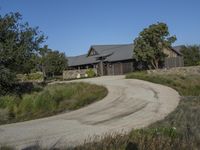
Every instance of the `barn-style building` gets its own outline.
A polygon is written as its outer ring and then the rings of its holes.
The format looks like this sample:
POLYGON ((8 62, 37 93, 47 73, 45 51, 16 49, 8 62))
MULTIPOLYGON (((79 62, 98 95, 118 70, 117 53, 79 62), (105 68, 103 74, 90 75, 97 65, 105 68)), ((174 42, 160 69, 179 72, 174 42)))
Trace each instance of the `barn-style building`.
MULTIPOLYGON (((75 70, 92 68, 96 68, 98 76, 99 75, 119 75, 134 71, 136 66, 136 61, 134 58, 134 49, 133 44, 123 44, 119 45, 92 45, 89 50, 87 54, 73 57, 68 57, 68 62, 69 70, 75 70)), ((164 53, 168 54, 166 59, 163 67, 169 68, 174 67, 178 67, 183 66, 183 60, 180 52, 179 51, 179 47, 173 47, 168 49, 164 49, 164 53)))

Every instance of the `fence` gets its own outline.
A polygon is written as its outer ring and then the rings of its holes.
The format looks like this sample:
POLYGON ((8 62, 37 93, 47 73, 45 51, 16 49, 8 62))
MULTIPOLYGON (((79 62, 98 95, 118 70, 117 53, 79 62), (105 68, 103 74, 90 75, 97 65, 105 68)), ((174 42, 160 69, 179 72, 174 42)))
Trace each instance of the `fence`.
POLYGON ((173 57, 165 58, 164 67, 167 68, 179 67, 183 67, 184 66, 184 62, 183 57, 177 56, 179 57, 173 57))

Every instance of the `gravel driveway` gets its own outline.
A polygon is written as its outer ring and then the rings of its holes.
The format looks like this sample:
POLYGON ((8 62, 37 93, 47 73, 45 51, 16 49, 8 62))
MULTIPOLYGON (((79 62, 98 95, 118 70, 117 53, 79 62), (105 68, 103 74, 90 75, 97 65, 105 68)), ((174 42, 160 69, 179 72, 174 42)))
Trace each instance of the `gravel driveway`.
POLYGON ((24 122, 5 125, 0 126, 0 143, 16 146, 16 148, 20 149, 39 141, 42 146, 51 146, 55 144, 60 145, 67 144, 71 145, 83 142, 87 138, 96 135, 101 135, 112 132, 127 132, 134 128, 141 128, 147 126, 152 123, 162 119, 176 108, 179 102, 180 97, 176 91, 168 87, 144 81, 132 79, 124 79, 124 76, 104 76, 102 77, 80 80, 75 80, 98 84, 106 86, 109 92, 107 96, 103 100, 99 101, 81 109, 51 117, 24 122))

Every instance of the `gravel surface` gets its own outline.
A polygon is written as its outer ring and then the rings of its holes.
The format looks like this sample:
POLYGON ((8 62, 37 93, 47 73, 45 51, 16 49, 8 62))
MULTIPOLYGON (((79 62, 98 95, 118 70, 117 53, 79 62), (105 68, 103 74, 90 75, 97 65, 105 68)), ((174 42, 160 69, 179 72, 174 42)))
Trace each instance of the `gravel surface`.
POLYGON ((78 110, 46 118, 0 126, 0 143, 4 145, 11 145, 19 149, 29 146, 38 142, 44 147, 50 147, 56 144, 58 146, 80 144, 86 139, 90 137, 107 134, 109 133, 128 132, 132 129, 145 127, 152 123, 162 119, 176 108, 179 102, 180 96, 176 91, 168 87, 144 81, 132 79, 124 79, 124 76, 104 76, 95 78, 71 81, 69 82, 80 82, 80 81, 93 83, 106 86, 109 92, 107 96, 102 100, 85 107, 78 110))

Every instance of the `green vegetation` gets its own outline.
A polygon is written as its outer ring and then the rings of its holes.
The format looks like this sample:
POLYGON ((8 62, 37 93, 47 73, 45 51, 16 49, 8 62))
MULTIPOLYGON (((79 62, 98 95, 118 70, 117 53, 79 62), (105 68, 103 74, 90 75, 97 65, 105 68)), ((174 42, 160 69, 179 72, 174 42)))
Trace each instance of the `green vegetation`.
POLYGON ((42 72, 34 72, 36 73, 24 74, 18 74, 16 75, 17 79, 17 80, 22 81, 38 81, 36 80, 41 81, 43 81, 43 76, 42 72))
POLYGON ((5 95, 8 91, 12 91, 12 84, 15 83, 16 77, 15 75, 18 73, 27 73, 35 66, 34 59, 38 49, 40 45, 44 40, 45 38, 37 28, 30 27, 28 23, 22 23, 22 18, 20 14, 18 13, 10 13, 10 14, 3 15, 5 16, 0 15, 0 31, 1 35, 0 42, 0 95, 5 95))
POLYGON ((182 53, 184 60, 184 65, 187 66, 191 66, 200 65, 200 46, 198 45, 190 45, 188 46, 182 46, 180 52, 182 53))
POLYGON ((187 150, 193 148, 198 148, 197 144, 195 145, 188 140, 187 140, 186 136, 182 135, 177 132, 175 128, 172 128, 168 127, 166 128, 154 128, 135 130, 131 131, 129 134, 121 135, 123 134, 118 134, 106 135, 102 137, 97 137, 95 140, 87 141, 82 145, 76 147, 72 150, 101 150, 99 149, 108 150, 187 150))
POLYGON ((62 53, 58 51, 54 51, 49 48, 48 47, 46 44, 45 46, 39 49, 39 53, 38 60, 39 68, 36 69, 39 69, 42 73, 43 71, 43 76, 46 78, 50 77, 54 77, 54 75, 61 75, 63 72, 67 67, 67 59, 64 53, 62 53))
POLYGON ((95 77, 96 75, 96 74, 93 69, 92 70, 91 68, 87 70, 86 73, 88 76, 89 77, 95 77))
POLYGON ((175 36, 170 36, 170 35, 167 24, 163 23, 156 23, 158 24, 153 24, 149 26, 150 27, 144 29, 134 41, 134 59, 135 57, 138 62, 143 62, 141 63, 146 64, 146 66, 150 68, 152 67, 155 69, 159 68, 162 63, 167 55, 165 54, 163 50, 166 48, 170 48, 172 43, 175 42, 176 38, 175 36))
POLYGON ((25 80, 32 80, 38 77, 36 72, 43 72, 43 78, 45 79, 52 76, 57 75, 61 75, 63 70, 67 68, 67 59, 64 53, 50 49, 49 49, 47 45, 41 48, 41 44, 46 40, 46 38, 39 29, 38 27, 30 27, 28 23, 22 21, 22 16, 18 13, 10 13, 5 15, 0 15, 0 32, 1 36, 0 41, 0 95, 6 95, 13 92, 13 86, 17 84, 17 79, 16 74, 27 74, 25 80), (34 75, 29 73, 36 73, 34 75))
POLYGON ((12 96, 4 96, 0 97, 0 124, 8 123, 13 122, 27 120, 44 117, 56 114, 65 111, 70 110, 74 110, 87 105, 93 102, 101 99, 107 95, 107 89, 101 86, 85 83, 69 83, 67 84, 57 84, 49 85, 45 87, 38 92, 33 92, 29 94, 25 94, 20 97, 11 95, 12 96))
POLYGON ((142 72, 138 72, 132 73, 126 75, 126 79, 127 78, 131 79, 129 78, 144 80, 149 81, 155 83, 162 84, 171 87, 179 92, 180 95, 185 96, 200 96, 200 76, 196 75, 183 75, 171 74, 165 75, 147 74, 147 72, 143 71, 142 72))

